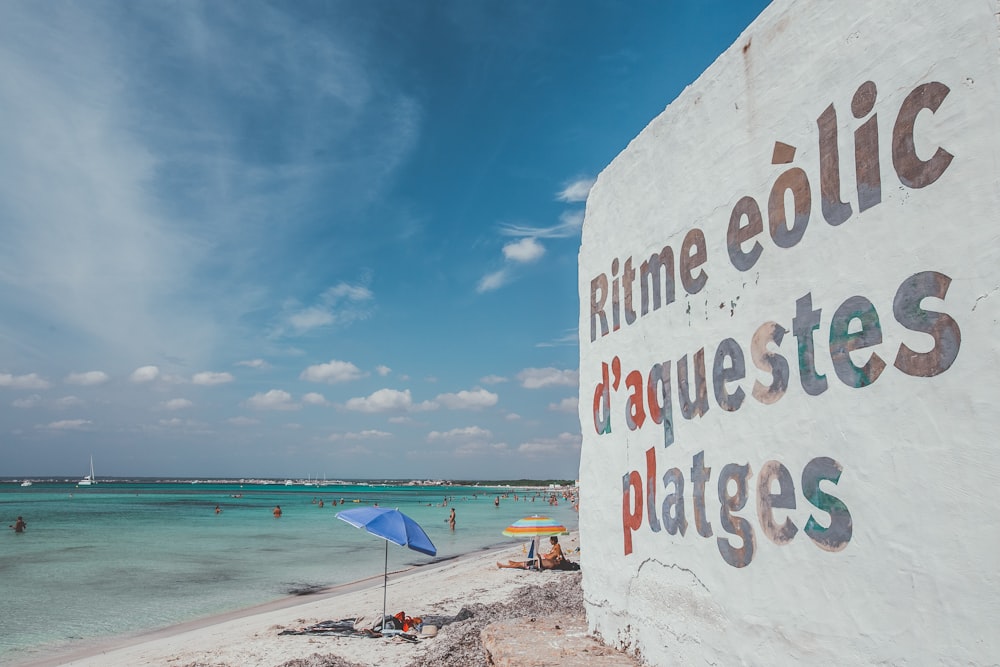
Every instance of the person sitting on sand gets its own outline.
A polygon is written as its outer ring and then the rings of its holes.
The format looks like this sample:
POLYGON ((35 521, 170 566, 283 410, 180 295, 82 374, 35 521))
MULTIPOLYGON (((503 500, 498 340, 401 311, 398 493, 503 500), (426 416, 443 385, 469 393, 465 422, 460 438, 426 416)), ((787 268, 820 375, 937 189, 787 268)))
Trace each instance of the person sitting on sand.
MULTIPOLYGON (((540 569, 551 569, 556 567, 562 563, 565 559, 561 547, 556 536, 550 536, 550 543, 552 547, 549 552, 543 554, 540 560, 540 569)), ((521 561, 517 561, 509 560, 507 564, 497 563, 497 568, 508 568, 527 569, 532 566, 535 560, 521 561)))

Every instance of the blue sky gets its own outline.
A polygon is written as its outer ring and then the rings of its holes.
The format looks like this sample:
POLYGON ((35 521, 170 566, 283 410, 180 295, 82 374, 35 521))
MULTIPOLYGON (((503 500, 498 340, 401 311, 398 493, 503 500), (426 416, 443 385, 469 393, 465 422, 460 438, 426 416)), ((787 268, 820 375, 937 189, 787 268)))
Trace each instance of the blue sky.
POLYGON ((586 195, 596 175, 732 42, 766 5, 762 0, 617 3, 588 1, 386 2, 3 2, 0 6, 0 476, 80 475, 93 455, 98 475, 467 479, 577 477, 581 436, 577 410, 577 254, 586 195))

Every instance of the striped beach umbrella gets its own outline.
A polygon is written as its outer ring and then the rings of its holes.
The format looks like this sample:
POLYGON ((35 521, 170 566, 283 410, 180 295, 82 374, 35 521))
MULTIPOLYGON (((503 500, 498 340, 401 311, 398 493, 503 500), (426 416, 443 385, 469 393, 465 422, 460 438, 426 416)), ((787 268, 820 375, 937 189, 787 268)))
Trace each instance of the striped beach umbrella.
POLYGON ((568 530, 562 525, 556 521, 548 517, 538 515, 534 515, 517 520, 503 531, 503 535, 514 537, 533 537, 567 534, 568 530))
POLYGON ((529 561, 538 556, 537 537, 567 534, 568 530, 563 525, 548 517, 538 515, 534 515, 517 520, 503 531, 503 535, 514 537, 529 537, 533 541, 529 554, 529 561))

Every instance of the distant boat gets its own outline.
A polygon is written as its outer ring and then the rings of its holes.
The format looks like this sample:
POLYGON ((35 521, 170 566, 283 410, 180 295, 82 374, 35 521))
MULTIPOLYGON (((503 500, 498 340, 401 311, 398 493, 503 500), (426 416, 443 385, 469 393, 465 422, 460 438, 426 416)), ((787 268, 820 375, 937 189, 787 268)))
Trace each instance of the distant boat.
POLYGON ((28 487, 32 486, 32 482, 29 480, 25 480, 19 485, 22 487, 28 487))
POLYGON ((96 484, 96 478, 94 473, 93 462, 92 456, 91 455, 90 464, 90 474, 86 476, 78 482, 77 486, 88 486, 96 484))

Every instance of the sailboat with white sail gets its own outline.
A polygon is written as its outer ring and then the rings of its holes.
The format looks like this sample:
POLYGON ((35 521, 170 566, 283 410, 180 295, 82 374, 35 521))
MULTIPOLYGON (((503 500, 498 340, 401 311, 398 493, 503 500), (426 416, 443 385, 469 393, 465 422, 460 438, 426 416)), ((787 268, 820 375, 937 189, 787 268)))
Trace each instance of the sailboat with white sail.
POLYGON ((94 472, 93 462, 93 458, 91 455, 90 462, 90 474, 81 479, 77 484, 77 486, 88 486, 96 484, 96 478, 94 472))

